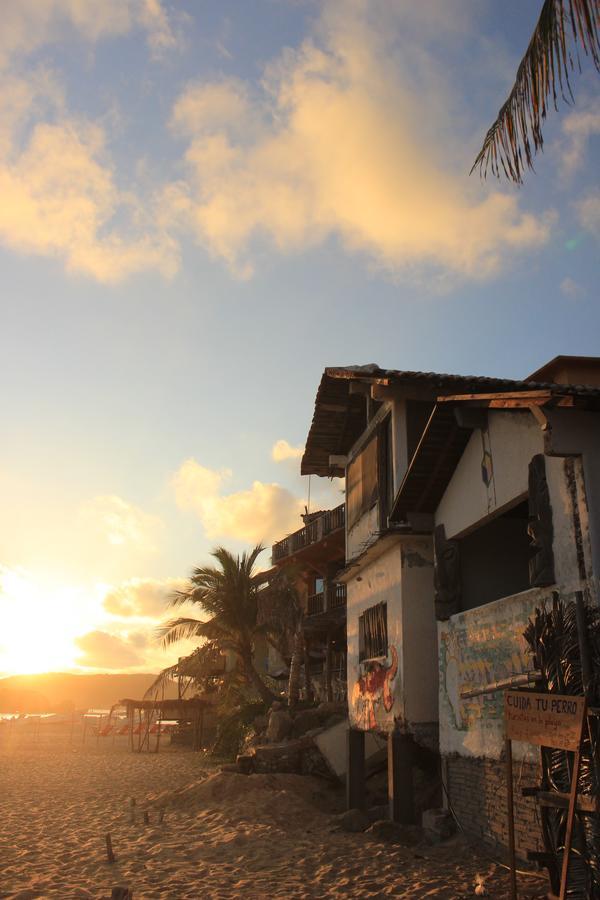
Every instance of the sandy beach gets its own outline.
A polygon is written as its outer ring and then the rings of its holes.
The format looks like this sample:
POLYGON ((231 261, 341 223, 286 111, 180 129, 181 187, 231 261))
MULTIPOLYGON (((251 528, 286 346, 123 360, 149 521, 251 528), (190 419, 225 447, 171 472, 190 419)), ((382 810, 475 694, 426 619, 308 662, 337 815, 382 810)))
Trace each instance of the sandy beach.
MULTIPOLYGON (((113 887, 124 884, 134 890, 134 898, 224 898, 412 897, 459 898, 476 896, 476 885, 483 879, 486 897, 508 897, 507 872, 457 839, 440 846, 388 844, 364 834, 350 834, 337 831, 333 813, 342 808, 343 796, 322 780, 292 775, 243 775, 217 770, 200 754, 167 750, 158 754, 132 754, 120 746, 87 746, 55 740, 28 746, 0 744, 0 897, 23 900, 38 898, 109 898, 113 887), (116 861, 107 863, 105 834, 110 833, 116 861), (131 798, 135 799, 135 823, 131 821, 131 798)), ((544 881, 525 876, 520 883, 520 898, 543 896, 544 881)))

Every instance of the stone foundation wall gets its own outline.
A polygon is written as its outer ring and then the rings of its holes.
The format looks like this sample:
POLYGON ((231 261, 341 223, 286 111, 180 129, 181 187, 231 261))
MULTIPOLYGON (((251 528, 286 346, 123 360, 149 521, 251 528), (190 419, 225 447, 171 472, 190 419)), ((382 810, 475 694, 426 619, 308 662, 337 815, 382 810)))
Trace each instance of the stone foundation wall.
MULTIPOLYGON (((507 806, 506 799, 506 764, 504 758, 499 761, 477 758, 469 758, 454 755, 445 757, 447 788, 452 808, 466 835, 485 842, 504 856, 508 843, 507 806)), ((521 788, 539 785, 540 779, 540 769, 538 763, 513 760, 513 780, 515 820, 515 838, 517 855, 522 859, 526 859, 527 851, 543 850, 541 827, 536 800, 531 797, 522 797, 521 788)))

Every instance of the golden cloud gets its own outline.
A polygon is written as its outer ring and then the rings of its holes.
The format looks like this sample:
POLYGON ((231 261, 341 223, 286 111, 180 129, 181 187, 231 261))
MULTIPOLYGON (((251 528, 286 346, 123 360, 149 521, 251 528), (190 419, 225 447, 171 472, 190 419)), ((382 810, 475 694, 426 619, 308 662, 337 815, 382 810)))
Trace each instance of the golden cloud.
POLYGON ((159 56, 166 50, 176 47, 179 40, 170 17, 159 0, 102 0, 101 4, 93 0, 19 0, 2 5, 2 28, 0 32, 0 66, 9 62, 13 57, 30 54, 40 46, 59 39, 73 31, 86 40, 93 42, 110 37, 122 36, 137 28, 146 32, 148 45, 154 56, 159 56))
POLYGON ((103 606, 108 613, 121 617, 160 618, 165 616, 170 598, 178 591, 189 589, 188 579, 172 578, 162 580, 146 578, 134 578, 108 590, 103 601, 103 606))
POLYGON ((115 495, 107 495, 94 498, 85 505, 82 511, 82 519, 90 524, 104 540, 113 547, 128 550, 135 549, 150 553, 156 552, 158 538, 163 524, 158 517, 149 514, 115 495))
POLYGON ((439 72, 434 57, 423 50, 418 61, 419 84, 402 56, 414 57, 400 26, 403 20, 387 7, 378 5, 379 21, 369 18, 367 4, 329 4, 317 28, 318 40, 308 40, 296 51, 289 50, 265 72, 262 92, 249 99, 237 81, 188 86, 175 105, 172 118, 178 130, 192 135, 186 154, 188 180, 172 192, 176 216, 192 228, 198 240, 244 275, 251 271, 251 242, 264 235, 282 252, 301 250, 335 236, 350 250, 364 252, 393 275, 428 266, 459 277, 485 278, 496 274, 508 255, 546 243, 554 217, 552 213, 540 217, 522 212, 516 194, 496 191, 467 178, 467 157, 459 149, 462 133, 442 142, 431 135, 452 135, 452 111, 445 106, 447 73, 439 72))
POLYGON ((275 483, 254 482, 248 489, 227 494, 222 492, 224 485, 231 474, 228 470, 213 470, 203 466, 193 459, 188 459, 179 469, 172 480, 176 501, 181 508, 193 510, 199 516, 206 534, 210 539, 228 537, 251 543, 265 542, 269 543, 302 526, 299 517, 304 505, 287 489, 275 483))
POLYGON ((100 630, 95 630, 75 638, 75 643, 81 652, 77 660, 78 664, 85 667, 108 669, 119 669, 139 665, 143 661, 136 648, 125 638, 100 630))
POLYGON ((296 460, 301 458, 304 452, 304 446, 299 446, 295 447, 290 445, 288 441, 284 439, 277 440, 272 448, 272 459, 276 462, 282 462, 290 460, 296 460))

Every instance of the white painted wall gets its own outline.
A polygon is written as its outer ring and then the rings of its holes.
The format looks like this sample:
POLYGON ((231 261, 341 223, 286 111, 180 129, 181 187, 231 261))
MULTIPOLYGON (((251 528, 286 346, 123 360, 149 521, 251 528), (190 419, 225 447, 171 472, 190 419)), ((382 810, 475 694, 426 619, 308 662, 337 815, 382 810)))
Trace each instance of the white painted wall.
POLYGON ((541 429, 531 413, 527 411, 511 412, 490 410, 487 434, 477 428, 473 433, 443 496, 435 515, 436 524, 444 523, 447 538, 458 536, 491 514, 528 491, 528 464, 535 454, 544 452, 543 439, 541 429), (484 483, 481 472, 482 458, 486 450, 491 454, 493 468, 493 478, 488 486, 484 483))
POLYGON ((355 727, 365 730, 372 728, 384 732, 391 732, 397 724, 410 732, 411 726, 435 723, 438 715, 436 647, 436 626, 433 601, 433 558, 430 538, 421 537, 399 537, 394 544, 347 583, 348 681, 349 722, 355 727), (390 709, 385 709, 381 690, 366 690, 367 669, 364 663, 359 663, 358 619, 364 610, 380 602, 387 602, 388 640, 388 656, 383 668, 390 669, 393 663, 393 647, 397 655, 397 671, 390 684, 393 703, 390 709))
POLYGON ((346 560, 349 561, 360 555, 369 546, 377 539, 379 530, 379 503, 376 503, 371 509, 360 518, 352 528, 347 530, 346 539, 346 560))
POLYGON ((439 702, 440 750, 443 755, 454 753, 461 755, 499 759, 503 745, 503 691, 464 700, 459 699, 462 689, 479 687, 484 684, 524 672, 533 667, 532 661, 526 652, 526 642, 522 635, 528 619, 544 599, 551 599, 551 589, 535 588, 453 616, 446 622, 438 622, 439 668, 440 678, 439 702))

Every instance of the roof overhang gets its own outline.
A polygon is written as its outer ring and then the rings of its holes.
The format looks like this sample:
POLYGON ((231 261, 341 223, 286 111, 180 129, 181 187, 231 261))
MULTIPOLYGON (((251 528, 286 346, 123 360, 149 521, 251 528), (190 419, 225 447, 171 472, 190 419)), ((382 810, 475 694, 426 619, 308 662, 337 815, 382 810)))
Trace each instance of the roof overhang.
POLYGON ((345 475, 343 460, 367 426, 367 396, 378 399, 393 395, 433 400, 444 395, 465 395, 469 392, 509 392, 516 393, 550 389, 557 386, 529 381, 425 372, 383 369, 374 364, 363 366, 330 367, 324 370, 316 396, 314 413, 301 464, 301 473, 332 477, 345 475), (335 461, 329 457, 339 457, 335 461))
POLYGON ((475 413, 489 410, 506 411, 524 410, 532 413, 544 432, 550 427, 545 410, 560 408, 575 408, 600 409, 600 391, 561 390, 547 388, 538 390, 439 396, 395 498, 389 519, 391 523, 409 522, 413 514, 433 514, 439 504, 474 429, 482 425, 475 413))

